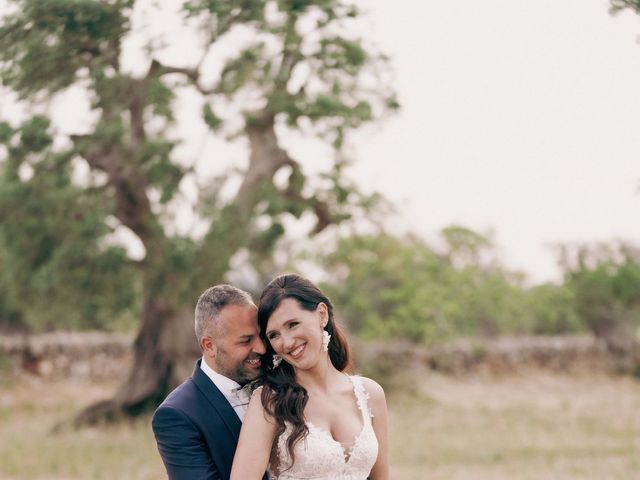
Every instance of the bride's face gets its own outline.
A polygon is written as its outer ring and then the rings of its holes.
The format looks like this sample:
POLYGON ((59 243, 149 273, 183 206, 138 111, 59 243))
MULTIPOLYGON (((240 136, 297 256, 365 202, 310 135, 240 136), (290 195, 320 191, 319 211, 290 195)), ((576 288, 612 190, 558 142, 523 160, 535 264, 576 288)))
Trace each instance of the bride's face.
POLYGON ((266 327, 266 336, 275 352, 287 362, 297 368, 304 369, 314 367, 320 359, 327 355, 322 348, 322 331, 328 319, 328 312, 325 303, 320 303, 314 311, 304 310, 296 299, 286 298, 280 304, 270 317, 266 327))

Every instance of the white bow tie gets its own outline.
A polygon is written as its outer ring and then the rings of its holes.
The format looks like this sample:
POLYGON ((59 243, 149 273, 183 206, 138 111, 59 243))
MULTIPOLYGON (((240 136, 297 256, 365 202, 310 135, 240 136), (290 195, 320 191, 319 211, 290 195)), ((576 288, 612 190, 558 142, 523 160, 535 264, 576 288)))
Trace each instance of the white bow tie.
POLYGON ((244 405, 248 405, 250 398, 250 394, 248 385, 246 386, 237 388, 232 390, 233 396, 239 401, 238 405, 244 405))

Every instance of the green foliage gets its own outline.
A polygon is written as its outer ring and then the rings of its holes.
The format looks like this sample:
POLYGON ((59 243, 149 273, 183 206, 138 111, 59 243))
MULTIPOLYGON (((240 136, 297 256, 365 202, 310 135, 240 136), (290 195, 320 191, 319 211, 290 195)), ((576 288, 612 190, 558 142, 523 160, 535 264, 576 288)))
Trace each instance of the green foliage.
POLYGON ((375 205, 376 196, 365 197, 346 177, 345 162, 340 153, 349 131, 394 109, 393 91, 380 80, 380 89, 373 84, 387 59, 348 28, 359 12, 353 6, 338 0, 277 1, 255 0, 192 0, 183 2, 183 12, 201 42, 202 57, 192 65, 163 65, 162 39, 145 37, 148 32, 132 32, 129 19, 136 6, 134 0, 16 0, 0 26, 0 74, 4 84, 24 103, 27 111, 43 112, 42 103, 73 87, 87 94, 90 122, 81 132, 66 132, 44 115, 36 116, 15 127, 0 119, 0 176, 0 258, 5 260, 0 278, 0 315, 39 329, 55 327, 105 327, 128 320, 138 307, 160 300, 169 315, 193 300, 193 292, 225 277, 235 254, 248 247, 260 270, 267 269, 275 247, 286 235, 287 222, 310 213, 318 218, 314 233, 352 217, 375 205), (215 180, 187 178, 202 187, 187 201, 178 192, 183 180, 196 171, 195 159, 176 159, 176 146, 184 139, 176 138, 174 96, 187 89, 201 96, 203 121, 214 133, 226 133, 227 116, 246 119, 232 134, 251 136, 251 168, 241 173, 235 166, 215 180), (336 159, 328 172, 310 180, 303 167, 279 146, 281 128, 309 130, 336 148, 336 159), (234 28, 241 26, 252 33, 252 41, 239 48, 236 55, 226 56, 218 77, 205 80, 204 59, 215 57, 215 49, 234 28), (121 66, 133 35, 147 47, 148 56, 137 73, 124 72, 121 66), (115 239, 123 232, 135 235, 142 245, 144 258, 134 262, 115 239), (243 199, 220 194, 228 179, 250 185, 243 199), (198 233, 184 233, 174 222, 184 207, 198 227, 198 233), (278 187, 273 178, 283 167, 292 168, 285 188, 278 187))
POLYGON ((610 0, 611 8, 612 13, 616 13, 619 11, 626 9, 631 9, 637 13, 640 13, 640 0, 610 0))
POLYGON ((328 71, 333 69, 346 71, 352 74, 356 74, 359 68, 364 65, 367 59, 367 53, 359 41, 355 41, 349 40, 343 37, 329 37, 321 40, 318 55, 327 58, 325 67, 328 71))
POLYGON ((153 78, 149 83, 146 91, 148 103, 152 106, 154 113, 158 116, 163 117, 170 121, 174 121, 174 114, 172 108, 172 102, 175 96, 173 92, 161 79, 153 78))
POLYGON ((462 265, 472 265, 479 263, 479 257, 485 249, 490 248, 491 244, 490 240, 482 235, 467 228, 457 225, 452 225, 443 229, 441 234, 448 247, 448 258, 450 262, 462 265))
POLYGON ((0 122, 0 143, 5 144, 9 141, 14 132, 10 125, 6 122, 0 122))
POLYGON ((265 5, 267 4, 267 0, 188 0, 184 3, 183 7, 189 16, 194 16, 201 15, 205 12, 211 14, 212 19, 217 29, 215 34, 220 35, 225 33, 234 25, 240 23, 249 23, 263 19, 265 5))
POLYGON ((243 49, 236 58, 229 60, 223 69, 221 74, 218 88, 219 92, 227 96, 231 96, 237 92, 242 88, 253 83, 262 78, 259 74, 260 67, 259 62, 264 60, 264 49, 265 45, 262 42, 249 48, 243 49))
POLYGON ((565 282, 573 293, 578 315, 595 334, 607 337, 614 335, 637 335, 636 331, 640 324, 640 250, 629 244, 620 243, 607 245, 585 246, 570 249, 566 247, 562 253, 562 261, 565 271, 565 282))
POLYGON ((221 118, 217 116, 209 104, 204 104, 202 111, 202 115, 205 122, 210 129, 215 132, 219 129, 223 122, 221 118))
POLYGON ((144 144, 140 150, 140 163, 143 164, 143 168, 149 184, 159 189, 161 193, 160 200, 160 204, 165 204, 173 198, 177 191, 180 183, 184 175, 184 170, 178 165, 172 162, 170 155, 174 146, 172 142, 156 141, 149 141, 144 144))
POLYGON ((537 335, 550 335, 584 331, 586 326, 576 311, 574 291, 567 285, 558 285, 547 283, 532 287, 527 290, 524 305, 523 330, 537 335))
POLYGON ((126 263, 126 253, 120 248, 107 246, 104 242, 110 231, 103 219, 112 210, 100 198, 73 185, 71 181, 69 163, 72 153, 57 153, 50 151, 51 137, 47 134, 48 118, 34 117, 15 130, 20 135, 21 147, 11 150, 8 161, 1 165, 3 174, 0 178, 0 216, 3 220, 0 230, 0 257, 4 257, 0 281, 4 295, 0 302, 4 307, 3 321, 10 323, 17 320, 35 329, 83 327, 105 327, 114 313, 134 306, 136 289, 126 263), (23 165, 29 165, 33 170, 31 177, 25 180, 10 169, 18 169, 23 165))
POLYGON ((96 63, 109 64, 117 62, 118 51, 112 47, 128 30, 127 9, 132 4, 131 0, 114 0, 109 2, 85 0, 26 0, 19 2, 21 14, 4 18, 0 31, 0 71, 4 84, 26 94, 35 93, 39 91, 55 92, 72 85, 83 67, 93 67, 96 63))
MULTIPOLYGON (((266 108, 259 107, 259 115, 252 115, 254 106, 248 107, 247 118, 267 116, 277 117, 293 128, 313 125, 316 133, 331 140, 336 149, 342 148, 345 132, 398 107, 397 99, 380 74, 387 62, 387 58, 362 39, 354 36, 350 24, 358 14, 357 9, 348 3, 336 0, 310 1, 288 1, 276 2, 277 11, 268 16, 254 15, 251 20, 256 30, 256 42, 241 50, 238 55, 227 60, 216 88, 214 92, 228 99, 238 99, 243 91, 259 92, 266 101, 266 108), (379 82, 376 88, 364 87, 373 80, 379 82), (294 75, 298 72, 310 72, 304 75, 294 75), (295 77, 295 86, 290 81, 295 77)), ((221 6, 207 5, 207 9, 217 18, 229 18, 233 15, 223 1, 221 6)), ((204 11, 206 2, 190 2, 187 9, 192 13, 204 11)), ((258 2, 252 2, 252 7, 264 6, 258 2)))
POLYGON ((452 226, 443 230, 442 234, 448 245, 447 250, 439 253, 417 237, 396 237, 385 234, 365 235, 342 238, 334 252, 322 257, 320 264, 328 268, 330 280, 324 287, 330 294, 351 330, 369 338, 403 338, 418 342, 429 342, 463 336, 533 333, 542 334, 562 333, 580 331, 583 327, 575 313, 571 292, 565 286, 547 285, 530 288, 523 286, 520 276, 482 259, 479 250, 492 248, 489 239, 464 227, 452 226))
POLYGON ((52 139, 47 130, 50 124, 49 119, 43 116, 36 116, 24 123, 21 129, 21 142, 24 148, 33 152, 39 152, 50 145, 52 143, 52 139))

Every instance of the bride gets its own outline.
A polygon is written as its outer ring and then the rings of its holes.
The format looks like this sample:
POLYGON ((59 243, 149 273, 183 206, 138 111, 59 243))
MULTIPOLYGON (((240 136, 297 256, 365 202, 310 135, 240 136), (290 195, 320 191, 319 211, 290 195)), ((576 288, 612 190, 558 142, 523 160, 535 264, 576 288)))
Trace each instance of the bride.
POLYGON ((267 352, 263 361, 263 377, 258 381, 261 385, 252 395, 241 431, 231 473, 231 480, 261 479, 266 470, 271 480, 315 479, 320 480, 379 480, 389 479, 387 409, 384 390, 373 380, 344 373, 350 366, 349 349, 344 335, 334 320, 332 303, 314 284, 299 275, 289 274, 275 278, 267 285, 261 296, 258 309, 260 334, 267 345, 267 352))

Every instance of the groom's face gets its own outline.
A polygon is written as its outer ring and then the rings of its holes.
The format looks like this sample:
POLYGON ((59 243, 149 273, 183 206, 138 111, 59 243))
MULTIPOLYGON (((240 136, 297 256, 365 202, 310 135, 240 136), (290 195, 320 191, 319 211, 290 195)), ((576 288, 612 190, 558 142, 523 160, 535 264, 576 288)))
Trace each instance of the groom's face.
POLYGON ((259 375, 261 362, 260 357, 266 352, 265 347, 259 335, 257 320, 257 308, 253 305, 244 306, 234 305, 227 305, 220 313, 218 319, 218 334, 213 342, 214 346, 212 353, 214 365, 213 367, 217 372, 242 384, 254 379, 259 375))

